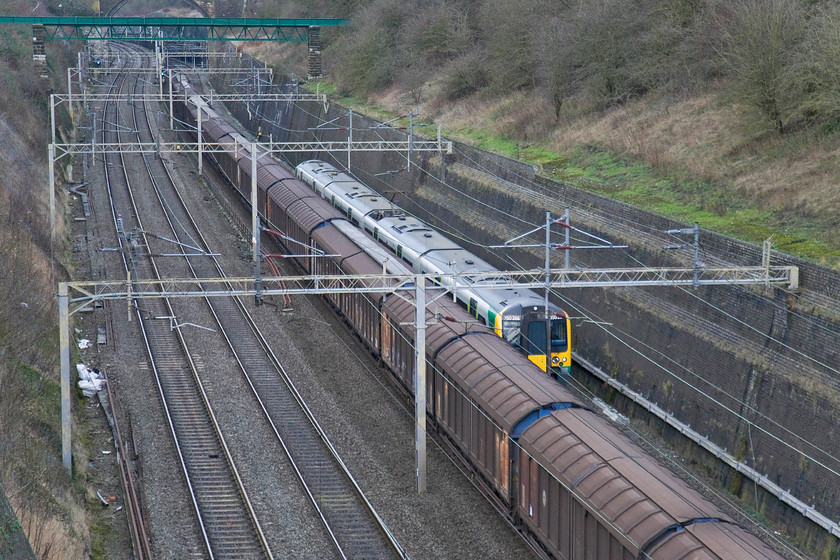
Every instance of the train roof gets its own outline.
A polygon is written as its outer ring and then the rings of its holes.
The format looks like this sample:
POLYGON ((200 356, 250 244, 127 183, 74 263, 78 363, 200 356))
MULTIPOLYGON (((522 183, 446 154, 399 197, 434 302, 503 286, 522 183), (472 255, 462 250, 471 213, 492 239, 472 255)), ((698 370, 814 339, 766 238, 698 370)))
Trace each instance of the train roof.
MULTIPOLYGON (((578 404, 574 397, 507 342, 483 326, 475 324, 475 318, 449 299, 441 298, 427 305, 426 352, 430 363, 452 380, 458 390, 464 392, 508 434, 526 416, 535 410, 554 403, 571 402, 578 404)), ((411 324, 414 320, 413 296, 402 298, 391 297, 383 305, 398 322, 411 324)))
POLYGON ((290 181, 274 182, 276 175, 271 174, 268 170, 263 170, 262 178, 276 185, 268 193, 269 198, 306 232, 310 232, 325 222, 333 220, 346 220, 346 218, 325 202, 305 185, 297 181, 290 181))
POLYGON ((578 497, 593 514, 602 517, 618 538, 641 556, 668 559, 699 558, 780 559, 756 537, 741 536, 742 543, 722 541, 715 543, 703 540, 708 549, 707 556, 693 555, 698 546, 697 536, 711 534, 723 539, 735 539, 730 529, 732 520, 706 499, 657 462, 604 419, 587 410, 565 409, 553 413, 539 420, 524 431, 519 441, 522 449, 537 461, 565 487, 578 497), (691 530, 685 531, 679 525, 683 523, 691 530), (744 554, 748 549, 753 555, 744 554))
MULTIPOLYGON (((420 272, 430 274, 461 274, 463 279, 455 284, 458 288, 469 289, 481 300, 487 302, 492 309, 499 311, 507 308, 512 304, 542 306, 545 299, 532 290, 510 288, 506 289, 473 287, 472 283, 476 277, 485 278, 498 270, 494 266, 459 245, 427 224, 412 216, 406 215, 404 211, 387 200, 376 191, 348 174, 321 160, 309 160, 297 166, 298 171, 323 188, 327 188, 348 203, 352 203, 354 211, 373 220, 378 228, 380 238, 387 237, 422 260, 411 264, 420 272)), ((562 313, 558 306, 549 304, 555 312, 562 313)), ((509 280, 499 279, 500 284, 510 284, 509 280)))
POLYGON ((339 231, 367 254, 379 267, 375 272, 381 272, 383 264, 388 274, 405 276, 412 275, 414 271, 398 259, 390 252, 385 249, 379 244, 366 235, 357 228, 345 220, 336 220, 331 223, 339 231))

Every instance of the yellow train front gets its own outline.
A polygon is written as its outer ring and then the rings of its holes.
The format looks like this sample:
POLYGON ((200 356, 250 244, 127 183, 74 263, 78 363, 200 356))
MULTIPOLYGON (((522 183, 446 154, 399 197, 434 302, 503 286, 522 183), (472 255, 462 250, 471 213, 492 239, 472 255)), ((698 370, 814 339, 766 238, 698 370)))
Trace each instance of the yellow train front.
POLYGON ((296 166, 296 175, 347 216, 348 220, 362 228, 399 258, 418 272, 428 275, 447 288, 454 297, 476 320, 478 324, 492 330, 528 355, 531 361, 557 377, 569 375, 571 363, 570 328, 568 317, 558 306, 551 304, 546 315, 544 298, 532 290, 512 286, 508 280, 498 279, 499 286, 487 285, 498 271, 495 267, 397 206, 355 178, 327 163, 319 160, 309 160, 296 166), (546 358, 547 332, 551 334, 550 358, 546 358))
POLYGON ((509 303, 495 314, 494 329, 497 334, 516 346, 544 371, 550 371, 554 376, 561 377, 569 376, 571 369, 571 323, 565 312, 554 304, 550 304, 547 314, 543 303, 528 302, 509 303), (547 359, 547 331, 550 335, 550 359, 547 359))

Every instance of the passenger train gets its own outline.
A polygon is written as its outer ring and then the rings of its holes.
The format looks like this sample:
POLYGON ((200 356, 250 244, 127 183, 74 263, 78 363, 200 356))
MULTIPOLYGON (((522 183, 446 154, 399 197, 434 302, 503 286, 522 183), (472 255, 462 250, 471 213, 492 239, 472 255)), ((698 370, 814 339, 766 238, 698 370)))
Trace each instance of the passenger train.
MULTIPOLYGON (((426 224, 414 218, 369 187, 331 165, 320 160, 310 160, 296 166, 296 176, 311 186, 325 199, 347 216, 347 220, 367 231, 373 238, 386 246, 398 257, 421 273, 432 275, 438 283, 453 291, 454 296, 471 315, 523 352, 542 369, 546 371, 546 324, 550 325, 550 367, 562 375, 569 375, 571 365, 570 320, 560 308, 550 303, 547 321, 544 298, 529 289, 474 287, 472 278, 480 274, 484 280, 496 270, 493 266, 458 245, 426 224), (441 275, 458 275, 457 280, 451 281, 441 275)), ((505 280, 500 280, 501 285, 510 284, 505 280)))
MULTIPOLYGON (((483 488, 539 552, 539 557, 560 560, 783 560, 781 556, 646 453, 606 419, 586 407, 568 389, 545 374, 527 356, 490 330, 464 327, 475 316, 475 309, 496 329, 508 306, 485 301, 486 306, 467 310, 450 299, 441 298, 427 304, 426 356, 427 368, 426 403, 430 427, 474 473, 483 488), (439 313, 456 321, 430 321, 439 313)), ((393 275, 449 267, 485 266, 434 235, 427 226, 380 205, 381 218, 372 215, 364 229, 378 228, 378 241, 361 229, 364 214, 341 207, 342 200, 325 199, 257 145, 258 212, 269 227, 300 244, 320 249, 335 257, 313 259, 304 254, 292 259, 305 273, 379 275, 384 267, 393 275), (413 233, 440 244, 442 258, 422 260, 432 246, 398 242, 403 248, 401 260, 392 258, 394 247, 383 248, 383 238, 406 239, 393 228, 403 226, 403 234, 413 233)), ((378 356, 408 393, 413 390, 414 362, 413 330, 414 306, 410 293, 397 297, 351 293, 325 296, 370 350, 378 356)), ((250 200, 252 143, 204 102, 184 77, 175 82, 177 117, 195 127, 200 107, 202 132, 207 141, 225 144, 209 155, 247 204, 250 200)), ((299 170, 300 176, 324 168, 322 163, 311 162, 299 170)))

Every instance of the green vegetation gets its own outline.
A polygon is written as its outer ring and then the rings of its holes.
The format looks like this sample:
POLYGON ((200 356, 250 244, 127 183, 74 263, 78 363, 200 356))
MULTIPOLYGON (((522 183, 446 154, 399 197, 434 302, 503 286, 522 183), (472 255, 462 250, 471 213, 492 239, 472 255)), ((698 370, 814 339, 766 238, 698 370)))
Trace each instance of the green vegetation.
MULTIPOLYGON (((63 91, 66 87, 66 67, 75 65, 75 52, 65 43, 47 43, 47 63, 54 83, 44 83, 33 70, 31 26, 5 26, 0 29, 0 202, 0 320, 0 480, 14 508, 14 520, 2 520, 1 557, 28 558, 23 551, 3 549, 3 540, 26 538, 39 558, 50 559, 79 558, 83 555, 87 530, 82 494, 61 463, 57 317, 55 291, 58 280, 67 278, 68 251, 63 239, 64 225, 59 219, 55 243, 50 240, 47 192, 47 176, 46 145, 49 140, 48 90, 63 91)), ((3 15, 32 15, 36 1, 12 0, 0 6, 3 15)), ((82 13, 90 9, 91 1, 71 0, 62 4, 64 9, 82 13)), ((69 130, 69 122, 66 111, 58 111, 59 133, 69 130)), ((34 15, 47 15, 48 2, 39 3, 34 15)))
POLYGON ((538 165, 546 176, 620 200, 627 203, 687 222, 699 222, 705 228, 758 244, 773 236, 774 246, 781 251, 840 267, 840 248, 834 239, 815 236, 815 225, 812 221, 802 220, 780 229, 778 213, 770 209, 757 208, 725 187, 683 173, 665 172, 640 159, 618 155, 592 147, 580 146, 570 154, 559 155, 546 148, 534 145, 521 149, 513 140, 491 137, 481 131, 467 130, 461 135, 482 148, 538 165))
MULTIPOLYGON (((419 2, 388 0, 303 4, 264 0, 251 6, 262 15, 299 13, 352 18, 352 27, 324 32, 324 64, 331 81, 320 86, 357 110, 386 121, 417 105, 451 137, 536 164, 545 175, 720 232, 758 243, 773 235, 776 248, 834 267, 840 267, 840 242, 832 234, 840 224, 840 201, 835 184, 840 168, 840 5, 826 0, 615 0, 577 0, 566 2, 467 0, 419 2)), ((294 70, 305 74, 304 63, 294 70)))

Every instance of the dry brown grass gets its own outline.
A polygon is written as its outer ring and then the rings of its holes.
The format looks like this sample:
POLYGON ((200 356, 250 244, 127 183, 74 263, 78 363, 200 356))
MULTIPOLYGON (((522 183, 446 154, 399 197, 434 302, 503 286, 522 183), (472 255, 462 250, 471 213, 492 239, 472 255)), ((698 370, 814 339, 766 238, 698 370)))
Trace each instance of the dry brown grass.
MULTIPOLYGON (((778 230, 784 234, 788 225, 797 226, 799 236, 813 234, 831 244, 831 230, 840 224, 840 135, 827 135, 815 130, 794 132, 784 136, 757 127, 749 109, 726 102, 716 91, 678 100, 645 97, 601 112, 579 115, 572 99, 565 106, 558 120, 550 103, 531 92, 515 91, 503 96, 480 91, 451 103, 442 97, 441 77, 422 85, 421 111, 425 119, 441 126, 455 137, 488 140, 495 135, 510 141, 503 149, 516 156, 517 149, 530 146, 545 147, 561 156, 573 153, 582 146, 590 146, 650 163, 655 170, 678 179, 673 188, 680 189, 679 181, 707 180, 709 189, 720 189, 720 193, 708 192, 712 199, 732 201, 779 216, 778 230), (813 225, 800 229, 805 222, 813 225)), ((414 106, 410 93, 398 83, 374 95, 372 101, 397 115, 414 106)), ((772 220, 766 227, 776 228, 772 220)))
POLYGON ((686 169, 696 175, 707 178, 719 177, 721 170, 718 162, 737 148, 739 140, 737 110, 730 106, 720 106, 715 96, 708 95, 680 103, 655 105, 641 101, 635 101, 604 113, 559 123, 553 134, 553 145, 559 152, 571 151, 580 145, 599 145, 615 153, 629 155, 649 162, 653 165, 686 169))
POLYGON ((85 532, 88 524, 83 506, 77 504, 70 500, 65 503, 71 504, 66 512, 67 519, 45 511, 42 507, 24 502, 18 498, 10 500, 33 549, 37 556, 43 560, 76 560, 87 557, 85 542, 89 542, 90 538, 85 532), (78 530, 84 530, 85 534, 78 534, 78 530))
POLYGON ((835 140, 816 137, 784 137, 750 129, 744 125, 743 108, 722 103, 716 95, 707 95, 681 102, 666 105, 640 100, 605 113, 559 124, 553 134, 553 147, 560 152, 569 152, 581 145, 596 145, 615 153, 628 155, 648 162, 661 170, 686 172, 719 185, 729 185, 734 194, 750 199, 756 207, 825 216, 840 213, 840 148, 835 140))

